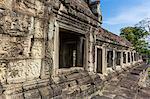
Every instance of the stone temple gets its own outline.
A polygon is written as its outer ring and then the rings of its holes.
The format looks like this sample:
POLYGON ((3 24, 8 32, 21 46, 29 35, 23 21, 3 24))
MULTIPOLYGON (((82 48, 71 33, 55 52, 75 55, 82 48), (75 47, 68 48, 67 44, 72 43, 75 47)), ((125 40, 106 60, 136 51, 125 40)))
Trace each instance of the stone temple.
POLYGON ((116 75, 116 73, 121 73, 125 69, 141 63, 142 59, 141 55, 136 52, 129 41, 114 34, 106 30, 101 27, 102 21, 102 17, 99 0, 0 0, 0 99, 68 99, 73 98, 82 99, 89 96, 99 90, 103 84, 102 81, 110 78, 116 75))

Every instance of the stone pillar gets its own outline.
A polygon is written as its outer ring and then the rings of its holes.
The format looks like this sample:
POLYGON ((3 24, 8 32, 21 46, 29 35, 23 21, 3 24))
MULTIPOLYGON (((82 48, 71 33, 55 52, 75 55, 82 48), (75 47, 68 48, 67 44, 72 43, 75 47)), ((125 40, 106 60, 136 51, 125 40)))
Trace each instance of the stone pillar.
POLYGON ((134 57, 135 53, 134 51, 133 54, 133 64, 135 64, 135 55, 134 57))
POLYGON ((83 51, 84 53, 83 49, 84 39, 83 37, 80 37, 77 45, 77 57, 78 55, 77 62, 77 66, 80 66, 78 67, 83 66, 83 61, 82 63, 83 59, 83 51))
POLYGON ((85 46, 84 55, 84 69, 87 70, 88 70, 88 66, 89 62, 88 63, 89 51, 88 43, 89 45, 88 36, 86 34, 85 39, 85 43, 84 48, 85 46))
POLYGON ((93 56, 93 52, 94 48, 93 50, 94 42, 94 38, 92 32, 91 34, 90 32, 89 36, 88 40, 89 38, 88 43, 88 64, 87 71, 92 72, 94 72, 94 65, 93 56))
POLYGON ((54 40, 54 48, 53 61, 54 61, 53 66, 52 73, 53 71, 52 75, 53 77, 57 75, 58 74, 59 64, 59 26, 57 22, 55 22, 55 27, 54 40))
POLYGON ((123 51, 121 51, 121 58, 120 62, 122 62, 120 64, 122 68, 123 66, 123 51))
POLYGON ((130 62, 132 65, 132 52, 130 52, 130 62))
POLYGON ((105 74, 107 70, 107 57, 106 48, 102 48, 102 73, 105 74))
POLYGON ((125 54, 126 52, 126 65, 128 65, 128 52, 126 50, 125 54))
POLYGON ((115 71, 116 67, 116 61, 115 54, 115 50, 113 50, 113 66, 112 67, 115 71))
POLYGON ((136 51, 135 57, 136 61, 135 59, 136 63, 138 61, 137 57, 137 53, 136 51))

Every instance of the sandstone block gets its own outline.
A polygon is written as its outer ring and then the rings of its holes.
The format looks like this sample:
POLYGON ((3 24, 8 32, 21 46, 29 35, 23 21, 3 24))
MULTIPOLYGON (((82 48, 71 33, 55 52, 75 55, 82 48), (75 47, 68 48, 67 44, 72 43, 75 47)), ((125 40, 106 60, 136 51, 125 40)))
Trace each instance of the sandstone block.
POLYGON ((53 91, 53 97, 58 96, 62 94, 62 90, 60 86, 58 85, 53 84, 52 86, 51 84, 51 87, 53 91))
POLYGON ((24 95, 25 99, 41 99, 41 97, 38 89, 33 89, 35 90, 30 90, 26 92, 24 92, 24 95))

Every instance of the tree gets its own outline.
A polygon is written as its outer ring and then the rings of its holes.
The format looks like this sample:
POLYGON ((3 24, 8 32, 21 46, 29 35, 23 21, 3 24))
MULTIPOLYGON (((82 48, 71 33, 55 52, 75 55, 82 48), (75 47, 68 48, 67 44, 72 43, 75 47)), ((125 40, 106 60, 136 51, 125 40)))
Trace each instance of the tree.
POLYGON ((149 54, 148 46, 148 42, 145 41, 147 40, 143 39, 149 35, 149 32, 146 30, 142 28, 138 27, 124 27, 126 28, 122 28, 121 31, 120 35, 125 38, 132 43, 136 50, 137 51, 140 53, 145 54, 149 54))
MULTIPOLYGON (((136 27, 137 27, 147 30, 149 33, 150 31, 150 18, 146 18, 138 22, 135 26, 136 27)), ((149 44, 149 50, 150 48, 150 35, 145 38, 145 39, 149 44)))
POLYGON ((136 27, 140 27, 150 32, 150 18, 146 18, 138 22, 135 26, 136 27))

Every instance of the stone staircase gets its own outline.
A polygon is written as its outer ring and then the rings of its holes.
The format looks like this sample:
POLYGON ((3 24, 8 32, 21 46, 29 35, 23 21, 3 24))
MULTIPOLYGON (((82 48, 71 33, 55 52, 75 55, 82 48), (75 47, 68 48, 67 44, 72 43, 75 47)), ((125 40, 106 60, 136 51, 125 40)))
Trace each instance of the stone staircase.
POLYGON ((93 75, 88 73, 87 71, 75 71, 71 73, 66 75, 65 74, 60 76, 59 79, 60 77, 59 83, 58 83, 62 89, 62 94, 63 98, 67 98, 72 99, 70 98, 75 98, 75 97, 79 99, 80 98, 86 97, 99 90, 101 88, 98 86, 101 86, 103 82, 101 78, 97 74, 93 74, 93 75))

